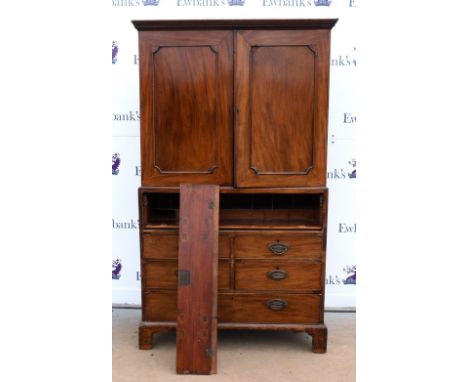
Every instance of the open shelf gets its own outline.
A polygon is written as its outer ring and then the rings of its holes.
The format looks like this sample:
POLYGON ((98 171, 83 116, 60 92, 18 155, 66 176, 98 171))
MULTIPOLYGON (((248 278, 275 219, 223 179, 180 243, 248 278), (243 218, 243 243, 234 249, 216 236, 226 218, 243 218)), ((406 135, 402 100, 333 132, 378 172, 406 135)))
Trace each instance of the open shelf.
MULTIPOLYGON (((263 194, 220 194, 220 229, 301 229, 316 230, 322 227, 321 199, 323 195, 319 193, 311 194, 263 194)), ((151 228, 177 228, 179 219, 179 193, 145 193, 147 200, 146 215, 146 227, 151 228)))

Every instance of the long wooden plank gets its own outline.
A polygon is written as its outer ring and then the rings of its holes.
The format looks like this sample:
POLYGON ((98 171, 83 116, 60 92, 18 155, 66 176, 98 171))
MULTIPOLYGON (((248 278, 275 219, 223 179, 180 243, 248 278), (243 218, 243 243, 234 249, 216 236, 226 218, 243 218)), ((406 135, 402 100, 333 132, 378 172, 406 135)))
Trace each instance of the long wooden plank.
POLYGON ((219 207, 219 186, 209 185, 180 185, 180 194, 179 251, 178 256, 178 288, 177 339, 176 368, 178 374, 216 374, 217 356, 217 303, 218 257, 219 207))

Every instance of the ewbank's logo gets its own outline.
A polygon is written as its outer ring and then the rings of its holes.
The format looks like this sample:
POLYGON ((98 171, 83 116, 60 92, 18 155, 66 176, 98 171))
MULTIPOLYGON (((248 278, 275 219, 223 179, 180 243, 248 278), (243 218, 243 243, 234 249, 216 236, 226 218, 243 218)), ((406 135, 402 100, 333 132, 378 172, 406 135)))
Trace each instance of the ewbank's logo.
POLYGON ((346 266, 342 269, 345 274, 344 279, 343 276, 335 275, 328 275, 325 280, 325 284, 330 285, 356 285, 356 265, 352 265, 350 266, 346 266))
POLYGON ((120 155, 119 153, 115 153, 112 157, 112 175, 118 175, 120 170, 119 168, 121 163, 120 155))
POLYGON ((119 49, 117 41, 113 41, 112 44, 112 64, 116 64, 117 60, 117 57, 119 49))
POLYGON ((348 173, 349 178, 356 178, 356 159, 353 159, 347 162, 353 167, 353 171, 350 173, 348 173))
POLYGON ((356 67, 357 65, 357 61, 356 57, 357 53, 357 49, 354 45, 354 47, 352 47, 352 51, 349 51, 348 54, 341 54, 337 56, 331 58, 331 66, 336 67, 356 67))
POLYGON ((314 0, 314 4, 317 6, 330 6, 330 5, 332 1, 330 0, 314 0))
POLYGON ((177 0, 177 6, 186 7, 213 7, 234 6, 243 6, 247 0, 177 0))
POLYGON ((341 221, 338 225, 338 233, 356 233, 357 231, 357 224, 355 223, 351 224, 347 223, 342 223, 341 221))
POLYGON ((160 0, 112 0, 112 6, 115 7, 137 7, 142 5, 145 6, 155 6, 159 5, 160 0))
POLYGON ((263 0, 262 5, 265 7, 312 7, 314 4, 312 0, 263 0))
POLYGON ((344 284, 351 284, 355 285, 356 283, 356 265, 351 265, 353 266, 347 266, 343 268, 343 271, 346 272, 347 276, 346 277, 343 281, 344 284))
POLYGON ((112 279, 120 279, 121 275, 120 274, 122 267, 120 258, 112 261, 112 279))
MULTIPOLYGON (((352 158, 351 160, 348 160, 348 164, 351 166, 346 169, 344 168, 335 168, 330 171, 327 171, 327 179, 355 179, 356 177, 356 159, 352 158)), ((334 143, 334 141, 331 142, 334 143)))

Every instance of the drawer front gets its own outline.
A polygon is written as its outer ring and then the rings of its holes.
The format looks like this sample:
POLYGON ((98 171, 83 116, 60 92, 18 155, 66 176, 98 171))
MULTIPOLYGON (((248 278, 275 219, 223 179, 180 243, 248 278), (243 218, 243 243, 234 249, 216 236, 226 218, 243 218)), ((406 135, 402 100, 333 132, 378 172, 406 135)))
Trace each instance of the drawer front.
MULTIPOLYGON (((143 258, 148 259, 178 259, 178 231, 145 231, 143 234, 143 258)), ((230 254, 230 246, 229 237, 226 235, 220 234, 219 239, 219 258, 229 258, 230 254)))
POLYGON ((222 259, 226 259, 230 258, 230 251, 231 253, 230 244, 230 239, 228 235, 220 232, 218 241, 219 245, 219 258, 222 259))
POLYGON ((297 259, 321 259, 322 248, 323 244, 322 237, 298 235, 293 235, 281 232, 279 233, 263 233, 248 235, 239 235, 234 238, 234 250, 236 259, 251 258, 274 258, 297 259))
POLYGON ((218 298, 218 316, 219 322, 266 323, 320 323, 322 320, 322 312, 321 307, 322 299, 322 295, 317 295, 272 294, 259 295, 243 294, 227 294, 220 294, 218 298))
POLYGON ((284 262, 268 262, 238 261, 235 266, 235 283, 236 289, 268 290, 283 289, 312 290, 321 290, 321 284, 322 266, 320 263, 284 262))
POLYGON ((177 317, 177 292, 150 292, 148 291, 143 294, 143 313, 142 317, 143 321, 176 321, 177 317))
POLYGON ((178 255, 178 231, 166 232, 156 232, 143 232, 143 257, 150 259, 177 259, 178 255))
MULTIPOLYGON (((316 295, 305 294, 301 295, 285 294, 269 294, 261 295, 226 293, 220 293, 218 296, 218 321, 221 323, 290 323, 317 324, 323 322, 323 313, 321 308, 322 302, 322 295, 314 294, 316 295)), ((176 292, 148 292, 143 295, 144 303, 143 321, 176 321, 177 313, 177 296, 176 292)))
MULTIPOLYGON (((177 270, 178 268, 176 260, 171 260, 167 261, 162 261, 148 262, 143 265, 143 284, 145 288, 177 289, 177 270)), ((220 261, 218 271, 218 289, 230 289, 230 265, 228 261, 220 261)))

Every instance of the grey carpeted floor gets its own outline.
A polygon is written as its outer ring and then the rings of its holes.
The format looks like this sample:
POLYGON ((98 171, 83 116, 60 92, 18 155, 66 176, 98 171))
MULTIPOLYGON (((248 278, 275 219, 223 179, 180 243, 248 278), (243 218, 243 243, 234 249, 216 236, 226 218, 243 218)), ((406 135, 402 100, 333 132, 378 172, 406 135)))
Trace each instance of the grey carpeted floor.
POLYGON ((303 382, 355 382, 355 313, 325 313, 325 321, 329 329, 328 342, 328 350, 326 354, 315 354, 311 352, 311 337, 304 333, 261 331, 220 331, 218 339, 218 373, 210 376, 188 375, 176 375, 175 370, 175 331, 155 334, 155 347, 151 350, 138 350, 137 330, 141 315, 141 309, 125 309, 113 308, 113 382, 146 382, 153 381, 164 382, 181 381, 188 382, 193 381, 272 382, 286 381, 303 382))

